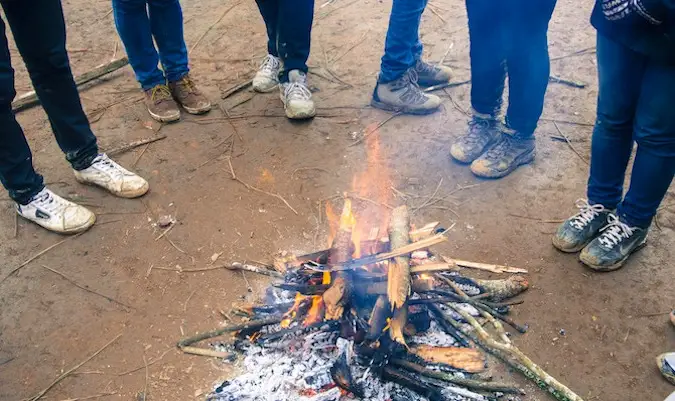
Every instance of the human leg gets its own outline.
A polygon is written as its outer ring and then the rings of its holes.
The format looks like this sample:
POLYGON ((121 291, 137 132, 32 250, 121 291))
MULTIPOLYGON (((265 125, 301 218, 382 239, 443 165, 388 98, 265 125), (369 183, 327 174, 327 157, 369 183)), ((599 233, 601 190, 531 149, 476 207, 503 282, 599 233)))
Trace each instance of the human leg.
POLYGON ((280 0, 255 0, 266 27, 267 35, 267 49, 268 53, 261 63, 252 83, 253 89, 258 92, 265 93, 276 89, 279 82, 279 74, 281 71, 281 62, 277 48, 277 44, 278 38, 277 33, 277 29, 279 18, 279 8, 280 0))

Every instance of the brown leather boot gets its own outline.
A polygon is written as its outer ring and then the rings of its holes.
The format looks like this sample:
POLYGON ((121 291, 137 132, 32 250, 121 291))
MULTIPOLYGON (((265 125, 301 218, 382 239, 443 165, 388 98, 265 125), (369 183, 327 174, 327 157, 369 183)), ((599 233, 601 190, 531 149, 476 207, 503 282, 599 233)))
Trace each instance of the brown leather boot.
POLYGON ((174 98, 189 114, 202 114, 208 112, 211 108, 211 103, 196 87, 194 82, 189 75, 186 75, 178 81, 169 82, 169 87, 174 98))
POLYGON ((165 84, 161 84, 145 91, 145 104, 151 117, 160 122, 172 122, 180 119, 180 111, 172 96, 168 86, 165 84))

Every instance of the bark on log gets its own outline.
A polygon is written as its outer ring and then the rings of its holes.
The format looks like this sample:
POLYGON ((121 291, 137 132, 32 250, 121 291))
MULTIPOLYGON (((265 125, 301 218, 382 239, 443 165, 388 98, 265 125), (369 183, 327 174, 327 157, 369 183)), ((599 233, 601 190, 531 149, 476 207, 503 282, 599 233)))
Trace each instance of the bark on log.
MULTIPOLYGON (((79 86, 117 70, 127 65, 129 62, 127 57, 123 57, 97 67, 74 78, 76 86, 79 86)), ((31 91, 19 97, 12 102, 12 108, 15 113, 33 106, 39 103, 39 100, 35 91, 31 91)))
POLYGON ((408 307, 406 302, 401 307, 394 310, 392 318, 390 321, 390 325, 389 334, 391 339, 396 342, 402 345, 407 347, 407 346, 403 332, 408 320, 408 307))
POLYGON ((446 347, 437 347, 426 345, 418 345, 410 349, 411 353, 430 363, 436 363, 443 364, 472 373, 484 372, 486 362, 483 353, 476 349, 470 348, 446 347))
MULTIPOLYGON (((350 301, 352 290, 352 285, 351 272, 347 271, 338 271, 333 274, 331 286, 323 295, 326 312, 325 316, 326 320, 338 320, 344 315, 345 307, 350 301)), ((332 245, 328 260, 329 265, 338 264, 344 264, 352 261, 353 244, 351 239, 354 222, 350 199, 345 199, 339 227, 332 245)))
MULTIPOLYGON (((392 309, 402 308, 411 292, 411 282, 409 260, 409 255, 402 255, 396 257, 389 262, 388 279, 388 288, 387 293, 392 309)), ((406 206, 401 206, 393 209, 389 226, 389 234, 391 249, 395 250, 410 244, 410 223, 409 214, 406 206)))
POLYGON ((515 275, 506 279, 500 280, 490 280, 472 279, 490 294, 493 301, 499 302, 506 299, 514 297, 525 291, 530 287, 527 278, 521 275, 515 275))

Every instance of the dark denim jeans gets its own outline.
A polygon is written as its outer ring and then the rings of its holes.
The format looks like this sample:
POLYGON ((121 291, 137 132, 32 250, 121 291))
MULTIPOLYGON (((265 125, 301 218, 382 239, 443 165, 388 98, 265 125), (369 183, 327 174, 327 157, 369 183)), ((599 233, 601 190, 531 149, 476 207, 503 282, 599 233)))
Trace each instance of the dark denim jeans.
POLYGON ((675 172, 675 65, 657 62, 598 33, 597 42, 597 55, 599 79, 599 91, 596 123, 592 140, 591 167, 588 189, 588 198, 591 203, 599 203, 610 209, 616 208, 620 217, 630 225, 644 228, 649 226, 673 179, 675 172), (638 144, 628 191, 622 201, 625 176, 634 142, 638 144))
POLYGON ((188 61, 188 52, 184 41, 182 9, 178 0, 112 0, 115 23, 119 34, 125 47, 131 65, 139 82, 144 90, 150 89, 157 85, 179 80, 189 72, 188 61), (160 60, 164 72, 157 67, 160 60), (153 42, 153 36, 157 44, 158 51, 153 42))
POLYGON ((255 0, 265 23, 268 37, 268 53, 282 60, 284 68, 280 75, 280 81, 285 83, 288 79, 288 72, 292 70, 299 70, 308 73, 307 61, 310 53, 311 33, 314 10, 314 0, 255 0))
MULTIPOLYGON (((74 169, 80 170, 89 166, 98 153, 96 140, 80 102, 79 95, 72 75, 66 50, 66 31, 60 0, 22 0, 18 1, 0 1, 13 34, 18 49, 25 63, 35 90, 46 113, 59 146, 74 169)), ((19 203, 26 204, 36 194, 44 188, 43 179, 33 168, 31 152, 23 132, 12 111, 11 103, 16 94, 14 86, 14 72, 11 63, 4 22, 0 21, 1 36, 0 41, 0 180, 9 193, 10 197, 19 203)))
POLYGON ((473 109, 482 114, 497 116, 501 110, 506 74, 509 78, 509 95, 506 119, 507 125, 518 132, 519 136, 528 137, 533 135, 543 110, 544 98, 548 83, 550 69, 547 38, 548 25, 556 4, 556 0, 466 0, 469 26, 472 87, 471 92, 471 101, 473 109))
POLYGON ((385 44, 385 52, 381 61, 381 67, 378 82, 383 83, 391 82, 399 78, 419 60, 422 54, 423 46, 419 38, 419 28, 422 14, 429 0, 393 0, 392 7, 385 44))

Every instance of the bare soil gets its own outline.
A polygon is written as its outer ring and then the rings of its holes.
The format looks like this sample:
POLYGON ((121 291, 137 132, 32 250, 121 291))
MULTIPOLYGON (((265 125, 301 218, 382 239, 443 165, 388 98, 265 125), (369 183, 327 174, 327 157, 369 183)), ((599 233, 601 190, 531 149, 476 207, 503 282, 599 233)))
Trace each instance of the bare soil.
MULTIPOLYGON (((54 140, 44 112, 38 107, 18 114, 35 155, 35 163, 53 190, 83 202, 97 212, 100 224, 80 237, 66 241, 0 284, 0 400, 14 401, 33 396, 63 372, 82 361, 119 333, 120 339, 48 393, 46 399, 59 400, 115 393, 100 399, 130 400, 147 386, 150 400, 200 400, 213 384, 232 373, 231 364, 180 354, 173 346, 182 335, 222 325, 219 310, 228 310, 235 302, 256 300, 268 279, 246 275, 255 292, 249 294, 242 274, 223 270, 180 274, 160 268, 197 268, 209 265, 213 254, 221 253, 217 262, 270 259, 278 250, 311 251, 324 245, 327 227, 316 202, 351 188, 352 177, 366 167, 364 146, 353 146, 350 134, 387 118, 388 114, 366 107, 377 74, 391 2, 337 0, 329 4, 317 1, 311 67, 329 67, 352 88, 311 75, 320 117, 299 125, 278 117, 260 117, 261 113, 283 114, 277 94, 255 95, 246 103, 234 106, 253 95, 248 91, 221 101, 221 93, 250 77, 265 51, 265 31, 254 2, 242 2, 217 23, 191 52, 192 71, 204 92, 223 108, 248 117, 225 121, 220 110, 162 127, 167 139, 117 157, 150 180, 152 191, 142 200, 118 200, 97 189, 77 185, 54 140), (275 198, 251 191, 231 178, 226 158, 229 154, 239 179, 282 196, 298 211, 297 215, 275 198), (134 307, 130 310, 72 285, 42 265, 60 271, 79 283, 134 307), (161 215, 177 215, 178 225, 161 240, 154 224, 161 215), (144 362, 162 358, 148 367, 147 382, 144 362), (222 141, 235 137, 232 151, 222 141)), ((395 117, 380 129, 381 159, 390 168, 392 185, 401 191, 428 196, 443 178, 440 193, 479 182, 480 186, 457 192, 453 211, 425 206, 413 218, 418 223, 437 220, 455 225, 439 252, 465 259, 508 264, 529 269, 533 287, 525 296, 526 303, 513 311, 516 320, 530 324, 530 331, 514 340, 526 353, 587 400, 660 401, 673 390, 657 373, 654 356, 675 349, 675 334, 665 314, 674 306, 673 275, 675 208, 666 208, 659 215, 660 228, 653 228, 649 246, 636 255, 623 270, 610 274, 594 274, 580 266, 574 256, 557 253, 549 243, 557 220, 568 216, 576 199, 584 196, 588 167, 566 144, 549 138, 559 134, 550 119, 581 122, 586 125, 559 124, 581 156, 588 159, 597 88, 593 53, 552 61, 552 74, 589 83, 585 90, 550 84, 544 116, 537 133, 538 161, 500 181, 480 181, 448 158, 449 143, 466 128, 469 86, 447 90, 443 111, 427 117, 395 117)), ((82 89, 82 99, 104 150, 151 135, 160 127, 146 115, 131 68, 127 67, 82 89)), ((124 53, 113 25, 109 2, 65 0, 73 72, 81 73, 124 53)), ((436 0, 423 16, 422 30, 426 58, 438 62, 453 42, 445 61, 455 67, 457 80, 468 79, 468 38, 463 0, 436 0)), ((39 251, 63 239, 21 220, 16 238, 13 207, 6 197, 0 203, 0 278, 39 251)), ((595 45, 595 33, 588 22, 592 1, 560 0, 550 28, 550 56, 563 56, 595 45)), ((233 2, 191 0, 184 3, 186 40, 190 48, 233 2)), ((18 93, 32 89, 19 56, 13 51, 18 93)), ((530 386, 528 400, 545 400, 549 397, 530 386)), ((663 205, 675 203, 672 189, 663 205)))

